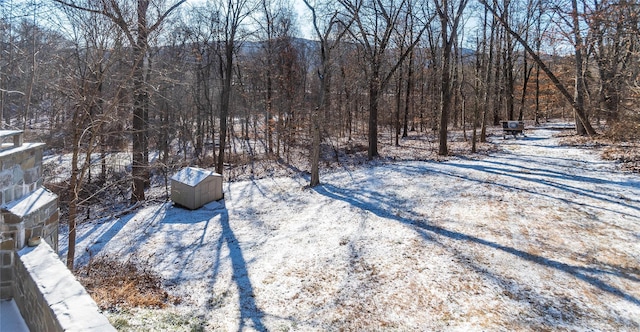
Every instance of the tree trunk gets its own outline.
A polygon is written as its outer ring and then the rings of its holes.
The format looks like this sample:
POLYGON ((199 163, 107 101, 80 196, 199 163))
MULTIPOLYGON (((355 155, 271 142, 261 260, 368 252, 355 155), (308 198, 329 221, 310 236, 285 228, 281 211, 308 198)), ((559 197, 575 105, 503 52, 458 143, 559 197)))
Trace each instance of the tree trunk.
POLYGON ((374 67, 372 71, 372 77, 369 83, 369 109, 368 132, 368 158, 370 160, 379 155, 377 143, 378 131, 377 125, 378 121, 378 101, 380 90, 379 68, 374 67))
POLYGON ((483 76, 485 83, 485 87, 483 90, 483 108, 481 120, 482 120, 480 138, 480 142, 485 143, 486 141, 487 124, 491 93, 493 92, 492 79, 493 66, 494 46, 496 31, 496 23, 493 19, 491 23, 491 28, 488 46, 487 43, 486 24, 488 17, 488 9, 485 8, 484 19, 483 37, 484 41, 482 54, 484 62, 483 69, 483 76), (488 57, 484 56, 488 48, 488 57))
MULTIPOLYGON (((575 73, 576 77, 575 82, 575 103, 578 108, 584 110, 585 92, 585 84, 583 68, 583 53, 584 47, 580 31, 578 15, 577 0, 572 0, 572 16, 573 30, 575 41, 575 73)), ((587 130, 584 123, 580 119, 576 112, 575 114, 576 122, 576 127, 578 135, 587 135, 587 130)), ((586 123, 588 120, 588 115, 585 111, 583 116, 586 123)))
MULTIPOLYGON (((450 49, 448 52, 445 45, 443 52, 441 80, 440 107, 441 111, 439 133, 439 155, 444 156, 448 155, 447 137, 448 135, 448 120, 450 111, 451 103, 450 78, 450 64, 449 66, 450 49)), ((443 32, 444 35, 447 32, 443 32)))
POLYGON ((78 125, 78 119, 80 118, 78 114, 79 110, 74 111, 73 121, 71 125, 73 132, 73 146, 71 166, 71 175, 69 183, 68 192, 71 196, 69 204, 68 219, 68 246, 66 262, 67 268, 73 272, 74 267, 76 240, 76 233, 77 235, 76 226, 77 209, 78 195, 78 162, 80 133, 81 129, 78 125))
POLYGON ((146 162, 145 152, 148 144, 147 137, 148 124, 144 119, 148 117, 146 110, 148 103, 148 94, 146 90, 144 70, 148 44, 147 17, 146 19, 149 0, 139 0, 137 8, 137 36, 136 43, 133 48, 133 65, 134 101, 132 125, 133 134, 132 145, 132 176, 133 178, 131 199, 133 203, 145 200, 145 188, 148 164, 146 162))
POLYGON ((312 138, 311 165, 311 175, 309 187, 314 187, 320 184, 319 173, 320 144, 320 122, 319 118, 322 111, 316 108, 313 113, 311 118, 312 138))
POLYGON ((233 59, 234 43, 233 39, 235 34, 234 34, 227 43, 225 50, 225 62, 223 75, 223 82, 220 113, 220 128, 218 160, 216 167, 216 172, 223 175, 224 168, 225 150, 226 146, 228 125, 227 123, 229 114, 232 76, 233 72, 233 59))
POLYGON ((402 86, 403 86, 402 82, 404 74, 401 67, 398 72, 398 78, 396 86, 396 95, 395 97, 396 109, 394 122, 395 146, 399 146, 399 139, 401 131, 400 115, 401 111, 402 93, 402 86))
POLYGON ((407 76, 407 82, 405 94, 404 116, 403 123, 403 130, 402 137, 404 138, 408 137, 408 131, 409 109, 411 101, 411 97, 413 86, 413 56, 414 58, 413 51, 409 55, 408 71, 407 76))

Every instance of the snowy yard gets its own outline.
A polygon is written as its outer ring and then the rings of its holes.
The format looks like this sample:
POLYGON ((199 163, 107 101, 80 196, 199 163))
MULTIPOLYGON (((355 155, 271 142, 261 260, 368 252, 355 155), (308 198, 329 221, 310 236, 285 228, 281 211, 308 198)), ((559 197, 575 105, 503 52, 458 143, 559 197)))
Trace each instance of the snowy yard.
MULTIPOLYGON (((322 185, 314 189, 303 189, 309 180, 302 178, 280 178, 224 183, 225 203, 213 203, 200 210, 189 211, 167 204, 148 205, 119 219, 83 224, 78 235, 78 262, 85 265, 90 257, 105 255, 144 262, 162 276, 170 293, 183 299, 180 304, 164 309, 131 309, 107 315, 125 329, 174 330, 245 330, 298 331, 331 330, 640 330, 640 177, 618 171, 614 162, 600 160, 598 151, 560 146, 552 131, 534 130, 524 139, 497 140, 503 151, 476 160, 453 156, 444 162, 406 161, 322 174, 322 185)), ((61 236, 62 255, 67 240, 61 236)))

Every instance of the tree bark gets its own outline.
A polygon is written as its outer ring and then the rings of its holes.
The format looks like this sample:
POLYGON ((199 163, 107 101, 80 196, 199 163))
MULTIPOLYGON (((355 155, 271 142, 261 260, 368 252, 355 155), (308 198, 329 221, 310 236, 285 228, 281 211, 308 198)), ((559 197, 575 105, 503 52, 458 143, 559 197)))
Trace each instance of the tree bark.
POLYGON ((402 137, 404 138, 408 137, 408 126, 409 114, 413 84, 413 66, 414 56, 413 51, 409 54, 408 72, 407 75, 407 81, 405 95, 404 115, 403 124, 403 130, 402 137))
POLYGON ((218 158, 216 168, 216 172, 222 175, 224 171, 225 147, 226 149, 227 139, 228 122, 230 103, 230 99, 232 86, 231 86, 233 70, 233 58, 234 48, 235 30, 229 39, 226 43, 225 49, 224 60, 223 85, 221 94, 220 121, 219 125, 220 129, 218 158))
POLYGON ((134 101, 132 125, 133 134, 132 141, 132 175, 133 179, 132 186, 132 194, 131 199, 133 203, 145 200, 145 177, 148 166, 146 162, 145 151, 148 144, 147 137, 148 123, 145 121, 148 104, 148 95, 145 84, 145 58, 147 53, 148 41, 147 20, 146 18, 149 2, 148 0, 139 0, 137 10, 137 37, 136 42, 133 48, 133 81, 134 101))
POLYGON ((378 102, 380 87, 379 68, 373 68, 369 84, 369 108, 368 131, 368 158, 370 160, 379 155, 378 150, 378 102))
MULTIPOLYGON (((575 49, 575 98, 574 102, 577 107, 584 110, 585 94, 585 83, 583 67, 583 53, 584 47, 582 38, 580 32, 577 3, 577 0, 571 0, 572 6, 572 15, 573 31, 575 43, 574 45, 575 49)), ((585 125, 576 114, 576 127, 578 135, 587 135, 587 130, 585 125)), ((583 117, 588 124, 588 115, 585 109, 583 117)))

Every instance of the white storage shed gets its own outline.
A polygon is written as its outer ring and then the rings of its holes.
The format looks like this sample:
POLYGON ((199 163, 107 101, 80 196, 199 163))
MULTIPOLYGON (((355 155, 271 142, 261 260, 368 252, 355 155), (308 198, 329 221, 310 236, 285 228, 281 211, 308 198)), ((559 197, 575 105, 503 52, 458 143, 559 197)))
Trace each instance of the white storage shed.
POLYGON ((179 205, 193 210, 197 209, 210 202, 219 200, 223 198, 222 181, 222 176, 217 173, 203 169, 194 167, 186 167, 171 177, 171 197, 172 201, 179 205))

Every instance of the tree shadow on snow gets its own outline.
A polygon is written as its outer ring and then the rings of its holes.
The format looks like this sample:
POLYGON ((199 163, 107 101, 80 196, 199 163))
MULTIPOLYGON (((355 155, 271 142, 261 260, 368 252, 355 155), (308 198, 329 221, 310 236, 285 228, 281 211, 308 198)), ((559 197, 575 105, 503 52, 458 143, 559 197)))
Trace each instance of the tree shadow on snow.
MULTIPOLYGON (((474 170, 494 175, 503 176, 513 179, 515 181, 503 183, 492 183, 511 190, 522 191, 537 195, 546 196, 569 203, 580 205, 585 205, 587 204, 558 197, 553 197, 547 193, 542 193, 529 189, 525 189, 517 185, 519 181, 533 182, 534 183, 551 187, 582 197, 586 197, 638 211, 640 211, 640 202, 631 200, 634 204, 628 203, 615 196, 613 191, 605 192, 598 192, 577 186, 555 181, 552 179, 569 180, 573 180, 579 182, 598 184, 605 184, 621 186, 632 186, 632 184, 622 183, 582 176, 567 174, 553 174, 543 169, 527 169, 527 172, 516 171, 509 169, 512 165, 502 164, 502 166, 478 165, 473 165, 458 163, 447 163, 447 165, 462 169, 474 170), (544 176, 544 178, 537 178, 534 176, 544 176)), ((599 206, 587 205, 594 208, 635 217, 640 217, 640 215, 633 215, 599 206)), ((460 174, 450 174, 464 179, 478 182, 479 180, 460 174)))
MULTIPOLYGON (((215 243, 213 262, 212 284, 216 281, 221 265, 221 247, 226 244, 229 250, 229 257, 232 269, 232 279, 237 285, 239 296, 239 308, 240 314, 239 331, 249 326, 258 331, 267 331, 262 321, 264 314, 258 307, 255 301, 254 289, 248 274, 248 267, 241 247, 230 224, 228 211, 223 201, 217 205, 209 205, 197 210, 188 210, 168 203, 159 207, 151 214, 145 217, 146 221, 141 228, 135 229, 135 240, 120 252, 121 255, 134 253, 149 240, 151 234, 158 231, 155 227, 170 224, 203 224, 200 236, 192 243, 182 247, 175 247, 171 249, 181 256, 178 260, 184 264, 174 280, 182 280, 182 273, 189 270, 188 264, 194 264, 193 259, 207 240, 206 235, 211 223, 219 220, 221 232, 219 237, 215 243)), ((90 257, 97 255, 104 249, 105 245, 115 238, 132 219, 136 218, 137 213, 132 213, 115 222, 94 240, 93 244, 76 260, 80 262, 88 261, 90 257)), ((169 243, 179 243, 184 234, 179 232, 175 234, 168 234, 169 243)), ((170 255, 163 255, 170 261, 176 258, 170 255)))
POLYGON ((230 253, 229 254, 233 270, 233 279, 236 283, 238 288, 240 300, 239 306, 241 315, 239 329, 241 332, 249 320, 253 325, 254 330, 265 331, 267 330, 262 321, 264 314, 257 306, 255 300, 255 296, 252 284, 248 274, 247 264, 238 240, 235 235, 230 225, 228 211, 226 207, 220 211, 220 221, 222 229, 221 239, 226 243, 230 253))
MULTIPOLYGON (((232 269, 232 279, 236 284, 239 295, 239 299, 240 321, 238 330, 242 331, 245 327, 249 326, 258 331, 265 331, 267 330, 262 321, 264 314, 258 307, 255 301, 255 296, 253 286, 249 277, 247 264, 240 244, 230 224, 228 211, 222 199, 219 205, 215 205, 211 207, 206 206, 200 210, 187 211, 177 207, 173 207, 180 210, 180 214, 188 213, 193 214, 202 214, 207 216, 203 218, 185 218, 188 220, 193 220, 193 222, 200 223, 206 220, 200 237, 195 244, 190 246, 191 251, 186 258, 181 259, 185 265, 181 271, 188 269, 187 264, 193 264, 192 258, 196 255, 197 251, 202 247, 206 240, 205 236, 210 223, 214 221, 219 221, 221 231, 220 235, 215 243, 211 280, 213 285, 218 276, 222 262, 221 254, 222 248, 225 244, 229 250, 229 257, 232 269)), ((184 223, 185 221, 179 218, 168 218, 171 219, 162 223, 184 223)), ((176 279, 180 280, 180 275, 176 279)))
MULTIPOLYGON (((313 188, 316 192, 329 198, 346 202, 358 208, 372 213, 382 218, 396 221, 412 227, 421 237, 427 241, 439 243, 437 237, 439 236, 457 241, 476 244, 507 253, 524 260, 568 274, 593 286, 605 292, 621 298, 634 305, 640 306, 640 299, 614 286, 599 278, 598 275, 614 275, 638 282, 637 278, 618 271, 611 271, 595 268, 576 266, 541 256, 474 236, 454 231, 438 226, 432 225, 418 218, 410 218, 402 217, 390 212, 395 203, 379 193, 359 190, 353 190, 341 188, 328 184, 324 184, 313 188)), ((481 270, 480 266, 474 269, 481 270)))
MULTIPOLYGON (((98 256, 104 249, 107 244, 119 234, 122 230, 135 216, 135 214, 129 214, 113 222, 112 224, 93 240, 91 244, 87 246, 79 256, 76 250, 75 266, 82 266, 86 264, 94 257, 98 256)), ((91 236, 95 236, 95 234, 102 225, 97 224, 92 227, 92 230, 86 232, 76 240, 76 245, 87 239, 91 236)), ((66 251, 65 249, 64 255, 66 255, 66 251)))
POLYGON ((584 176, 575 176, 550 170, 527 168, 520 166, 491 162, 482 161, 488 165, 475 165, 452 162, 448 162, 444 165, 461 171, 451 172, 445 171, 440 167, 430 167, 430 163, 426 163, 424 167, 418 167, 405 165, 397 167, 414 174, 422 174, 429 172, 457 178, 481 184, 486 184, 488 179, 481 177, 473 177, 466 171, 471 170, 512 179, 513 181, 492 182, 491 184, 515 192, 523 192, 547 198, 581 206, 588 206, 592 208, 632 217, 640 217, 640 214, 631 214, 601 206, 589 205, 576 200, 572 200, 568 198, 554 196, 552 192, 538 191, 534 188, 529 188, 519 185, 520 181, 528 182, 546 186, 577 195, 576 197, 586 197, 604 202, 613 204, 640 212, 640 201, 616 196, 617 191, 599 192, 555 181, 553 179, 563 179, 595 184, 635 187, 635 183, 618 182, 593 178, 584 176), (545 178, 535 178, 541 175, 545 178))

